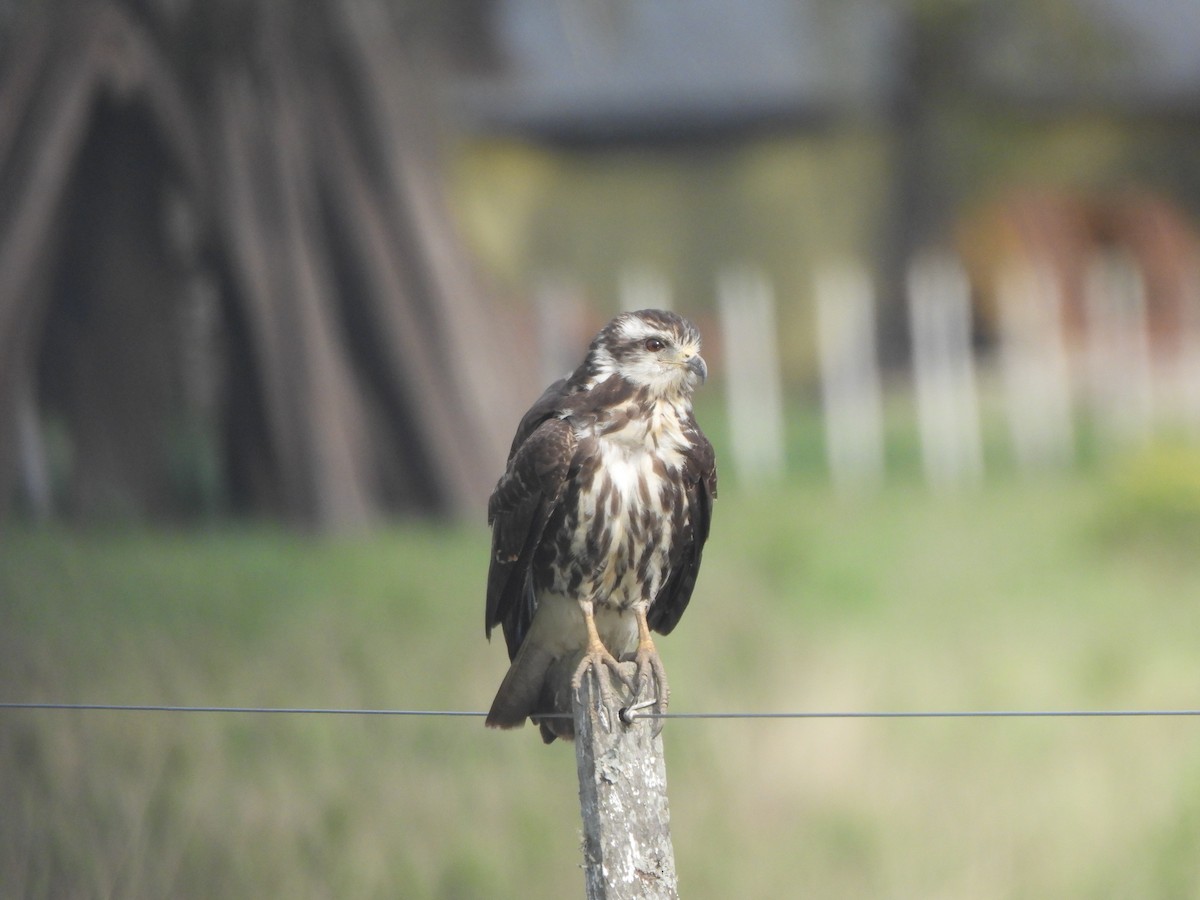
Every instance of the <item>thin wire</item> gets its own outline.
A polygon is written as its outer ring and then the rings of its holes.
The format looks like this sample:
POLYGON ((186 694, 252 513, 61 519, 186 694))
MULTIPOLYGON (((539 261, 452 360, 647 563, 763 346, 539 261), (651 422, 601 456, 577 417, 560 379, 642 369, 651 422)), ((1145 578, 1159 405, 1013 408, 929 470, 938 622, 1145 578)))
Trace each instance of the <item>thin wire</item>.
MULTIPOLYGON (((802 711, 780 712, 692 712, 660 713, 630 709, 621 710, 624 718, 701 719, 929 719, 965 718, 1120 718, 1143 717, 1200 717, 1200 709, 1038 710, 899 711, 802 711)), ((484 717, 488 713, 481 711, 357 708, 262 707, 244 706, 192 706, 22 702, 0 702, 0 710, 36 710, 201 713, 430 717, 484 717)), ((572 718, 570 713, 537 714, 538 718, 572 718)))
POLYGON ((0 702, 1 709, 105 711, 128 712, 213 713, 380 716, 478 717, 486 716, 486 712, 447 710, 408 710, 400 709, 268 707, 234 706, 190 706, 69 703, 0 702))
POLYGON ((1122 710, 998 710, 956 711, 816 711, 794 712, 730 712, 672 713, 630 712, 629 718, 696 719, 928 719, 951 718, 1074 718, 1165 717, 1200 717, 1200 709, 1126 709, 1122 710))

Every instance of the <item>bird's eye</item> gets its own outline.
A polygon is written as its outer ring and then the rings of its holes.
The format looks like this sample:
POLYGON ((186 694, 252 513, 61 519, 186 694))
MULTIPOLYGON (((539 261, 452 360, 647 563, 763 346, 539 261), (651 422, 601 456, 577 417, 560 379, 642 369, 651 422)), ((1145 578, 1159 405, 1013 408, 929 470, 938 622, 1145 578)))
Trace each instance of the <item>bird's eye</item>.
POLYGON ((655 337, 645 339, 644 346, 647 351, 656 353, 664 349, 665 345, 664 341, 655 337))

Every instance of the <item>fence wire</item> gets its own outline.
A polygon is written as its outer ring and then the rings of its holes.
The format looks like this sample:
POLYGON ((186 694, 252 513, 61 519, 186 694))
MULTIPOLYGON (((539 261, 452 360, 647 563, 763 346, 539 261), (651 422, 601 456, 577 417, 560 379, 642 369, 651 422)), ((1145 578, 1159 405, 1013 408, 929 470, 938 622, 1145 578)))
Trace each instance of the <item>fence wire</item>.
MULTIPOLYGON (((736 711, 730 712, 710 711, 657 713, 652 710, 636 710, 627 708, 620 711, 622 720, 649 718, 672 719, 746 720, 789 719, 797 720, 866 719, 960 719, 1200 717, 1200 709, 1141 709, 983 710, 848 711, 736 711)), ((82 711, 89 712, 254 714, 409 717, 486 717, 485 711, 418 709, 311 707, 219 706, 26 702, 0 702, 0 710, 82 711)), ((570 713, 535 714, 537 718, 572 718, 570 713)))

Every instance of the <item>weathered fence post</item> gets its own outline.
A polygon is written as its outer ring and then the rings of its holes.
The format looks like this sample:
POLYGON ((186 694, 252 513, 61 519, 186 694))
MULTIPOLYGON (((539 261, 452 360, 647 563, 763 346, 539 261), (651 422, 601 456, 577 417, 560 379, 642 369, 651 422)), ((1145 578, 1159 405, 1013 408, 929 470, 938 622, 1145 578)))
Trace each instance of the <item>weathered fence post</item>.
MULTIPOLYGON (((629 690, 604 671, 599 676, 608 680, 617 709, 605 710, 597 697, 596 680, 585 675, 574 707, 575 743, 583 828, 583 849, 587 899, 595 900, 677 900, 678 893, 670 831, 662 737, 655 735, 655 719, 633 719, 630 725, 620 721, 618 711, 634 702, 629 690)), ((622 669, 632 680, 636 675, 636 665, 624 662, 622 669)))
POLYGON ((913 345, 913 369, 924 468, 928 482, 936 488, 951 488, 976 483, 982 477, 984 465, 971 336, 970 284, 960 262, 946 253, 929 253, 911 262, 908 278, 910 326, 913 345))
POLYGON ((1146 290, 1144 279, 1135 259, 1126 252, 1108 251, 1096 255, 1087 265, 1084 297, 1089 381, 1093 413, 1109 439, 1124 445, 1144 445, 1152 436, 1154 424, 1154 376, 1148 321, 1146 290))
POLYGON ((1010 432, 1017 462, 1022 471, 1069 465, 1074 454, 1073 404, 1069 355, 1064 333, 1062 292, 1055 273, 1045 260, 1010 260, 1000 272, 996 293, 1001 340, 1000 353, 1010 432))
POLYGON ((884 479, 883 398, 876 346, 875 294, 869 274, 861 264, 842 263, 818 271, 815 286, 818 352, 828 465, 835 486, 843 492, 875 487, 884 479))
POLYGON ((777 345, 778 339, 774 291, 763 270, 751 265, 728 265, 718 273, 717 296, 721 329, 733 469, 741 483, 771 483, 784 475, 785 451, 782 377, 777 345))

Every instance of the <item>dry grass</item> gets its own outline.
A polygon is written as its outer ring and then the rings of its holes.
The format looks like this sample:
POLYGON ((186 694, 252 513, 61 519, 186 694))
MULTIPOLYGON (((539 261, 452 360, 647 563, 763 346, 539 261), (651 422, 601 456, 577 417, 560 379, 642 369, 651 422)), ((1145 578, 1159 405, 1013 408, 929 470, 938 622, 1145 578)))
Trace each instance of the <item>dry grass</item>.
MULTIPOLYGON (((902 485, 860 503, 835 502, 824 490, 797 485, 768 495, 724 492, 695 605, 663 647, 677 710, 1200 707, 1200 559, 1189 549, 1143 534, 1125 541, 1104 483, 1090 481, 991 486, 974 499, 939 500, 902 485)), ((25 897, 561 897, 582 895, 574 761, 568 747, 543 748, 534 733, 490 734, 475 720, 0 711, 0 894, 25 897)), ((682 890, 688 898, 811 896, 940 897, 1192 897, 1200 893, 1200 720, 674 721, 666 729, 674 840, 682 890)), ((485 532, 410 527, 355 542, 314 542, 257 529, 185 534, 6 534, 0 561, 0 679, 5 700, 484 709, 504 668, 502 647, 481 640, 485 532)))

